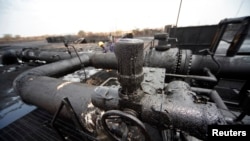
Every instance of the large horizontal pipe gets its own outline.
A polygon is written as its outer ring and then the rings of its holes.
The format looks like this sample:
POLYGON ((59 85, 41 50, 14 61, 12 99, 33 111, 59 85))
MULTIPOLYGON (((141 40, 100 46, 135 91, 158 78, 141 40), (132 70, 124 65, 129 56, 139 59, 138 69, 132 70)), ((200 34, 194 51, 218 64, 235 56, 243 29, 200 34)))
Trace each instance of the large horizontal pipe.
MULTIPOLYGON (((236 56, 232 57, 218 56, 214 56, 215 60, 219 63, 218 64, 213 60, 211 56, 197 55, 192 55, 190 64, 185 66, 183 69, 186 69, 187 73, 189 70, 189 74, 200 75, 204 74, 204 68, 208 68, 212 73, 209 74, 211 75, 215 74, 216 77, 220 77, 236 79, 246 79, 250 77, 250 56, 236 56)), ((152 53, 145 53, 144 60, 144 66, 151 67, 165 68, 166 69, 166 73, 175 73, 176 68, 178 61, 176 55, 177 55, 177 51, 173 49, 174 50, 164 51, 152 51, 152 53)), ((117 67, 117 61, 114 54, 112 53, 105 54, 101 53, 95 53, 93 54, 89 53, 88 55, 90 58, 90 65, 99 68, 116 69, 117 67)), ((189 62, 189 60, 185 59, 184 58, 183 62, 179 62, 185 64, 189 62)), ((212 78, 211 81, 216 81, 216 78, 212 78)))
POLYGON ((91 53, 87 54, 90 58, 90 65, 93 66, 97 68, 112 69, 117 69, 117 61, 116 57, 114 53, 96 53, 90 54, 91 53))
MULTIPOLYGON (((71 103, 71 104, 79 119, 84 118, 84 116, 87 110, 88 105, 91 103, 91 95, 96 87, 85 84, 69 82, 49 77, 43 76, 30 76, 22 79, 19 83, 15 85, 15 90, 19 92, 18 93, 24 102, 28 104, 34 105, 40 108, 44 109, 52 114, 55 114, 58 109, 63 98, 67 97, 71 103)), ((63 108, 63 109, 60 113, 62 117, 69 119, 72 119, 70 112, 65 110, 67 108, 63 108)))
MULTIPOLYGON (((68 60, 64 60, 37 67, 33 69, 27 71, 21 74, 14 80, 13 85, 15 91, 21 97, 24 102, 34 105, 38 106, 38 107, 46 110, 53 114, 57 111, 63 98, 67 97, 71 103, 72 106, 76 113, 79 118, 85 115, 88 106, 91 102, 91 93, 94 91, 95 87, 90 85, 70 82, 65 81, 49 77, 50 76, 60 76, 65 73, 76 70, 80 69, 82 64, 80 63, 79 58, 76 57, 68 60)), ((81 60, 84 65, 89 65, 89 57, 85 55, 81 56, 81 60)), ((66 118, 71 119, 69 112, 64 109, 60 112, 62 116, 66 118)))
MULTIPOLYGON (((153 67, 165 68, 167 73, 177 73, 178 66, 183 66, 182 70, 186 70, 182 72, 188 72, 191 74, 199 75, 204 72, 204 68, 208 68, 214 74, 218 77, 232 78, 241 79, 249 78, 250 66, 249 56, 236 56, 232 57, 220 56, 214 56, 214 60, 210 55, 191 55, 191 58, 179 58, 184 55, 178 56, 178 48, 174 48, 166 51, 159 51, 153 50, 144 53, 144 66, 153 67), (218 62, 216 64, 215 60, 218 62)), ((65 52, 54 52, 42 51, 31 49, 25 53, 15 52, 11 51, 7 53, 4 58, 8 61, 8 56, 13 60, 14 56, 27 59, 34 60, 39 60, 49 62, 54 62, 60 60, 69 59, 70 55, 65 52)), ((117 59, 113 53, 85 53, 81 55, 88 55, 90 59, 90 65, 97 68, 112 69, 117 69, 117 59)))
MULTIPOLYGON (((76 57, 77 56, 76 53, 72 53, 70 54, 67 52, 57 52, 45 51, 41 51, 37 49, 25 49, 27 50, 23 50, 16 53, 17 57, 18 57, 24 61, 29 60, 38 60, 45 61, 49 63, 58 61, 60 60, 69 59, 73 57, 76 57)), ((80 52, 79 54, 81 54, 80 52)))
POLYGON ((250 56, 236 56, 232 57, 220 56, 214 56, 214 58, 218 63, 218 64, 213 60, 211 56, 201 55, 193 55, 192 58, 192 63, 190 71, 190 74, 194 74, 201 73, 205 67, 209 68, 216 76, 220 77, 231 78, 242 79, 246 79, 250 77, 250 56))
MULTIPOLYGON (((39 50, 35 49, 28 49, 24 50, 19 50, 15 51, 15 50, 6 51, 2 56, 2 60, 3 64, 12 64, 17 62, 17 58, 24 60, 22 61, 34 60, 47 61, 45 62, 50 63, 58 61, 72 58, 78 56, 74 53, 70 54, 66 52, 44 51, 39 50)), ((115 55, 112 53, 79 53, 80 56, 86 56, 86 55, 90 58, 89 62, 90 64, 89 65, 99 68, 116 69, 117 67, 117 61, 115 55)))
MULTIPOLYGON (((72 54, 72 56, 76 56, 76 54, 72 53, 71 55, 66 52, 55 52, 43 51, 35 49, 27 49, 23 51, 19 50, 20 51, 11 51, 7 53, 4 55, 6 59, 10 58, 14 59, 15 58, 23 59, 24 61, 29 60, 36 60, 45 61, 49 63, 59 61, 59 60, 70 59, 72 54)), ((169 72, 174 72, 177 62, 177 56, 178 50, 176 47, 175 49, 171 49, 168 51, 155 51, 145 52, 144 55, 144 66, 155 67, 166 68, 168 73, 169 72)), ((81 53, 80 56, 85 55, 89 56, 90 60, 90 65, 97 68, 112 69, 117 69, 117 61, 116 57, 114 53, 81 53)))
POLYGON ((71 59, 65 60, 63 60, 56 62, 48 64, 38 67, 35 68, 27 71, 18 76, 16 80, 23 77, 24 76, 31 74, 31 75, 44 76, 61 76, 64 74, 68 74, 66 73, 71 72, 75 70, 79 70, 80 69, 82 64, 80 63, 82 62, 85 66, 89 65, 89 61, 90 61, 89 57, 86 55, 82 55, 81 57, 80 55, 81 62, 80 62, 79 58, 75 57, 71 59))

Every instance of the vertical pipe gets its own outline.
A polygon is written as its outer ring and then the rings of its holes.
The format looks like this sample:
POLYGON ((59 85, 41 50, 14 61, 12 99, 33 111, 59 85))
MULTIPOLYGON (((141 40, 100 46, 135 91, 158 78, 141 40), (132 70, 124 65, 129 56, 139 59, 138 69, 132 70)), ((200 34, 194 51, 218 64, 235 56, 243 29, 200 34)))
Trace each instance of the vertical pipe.
POLYGON ((122 87, 122 92, 127 93, 132 93, 140 87, 140 83, 142 82, 143 78, 143 48, 144 44, 142 40, 136 39, 120 39, 116 44, 115 51, 115 55, 117 59, 118 63, 118 79, 122 87))
POLYGON ((210 96, 212 100, 216 103, 219 108, 226 110, 228 110, 227 106, 225 104, 219 95, 216 90, 212 90, 214 91, 211 91, 210 96))
POLYGON ((211 100, 215 102, 217 106, 221 109, 228 110, 228 108, 225 104, 222 99, 219 95, 217 91, 215 90, 202 88, 192 87, 191 90, 195 92, 206 93, 211 99, 211 100))

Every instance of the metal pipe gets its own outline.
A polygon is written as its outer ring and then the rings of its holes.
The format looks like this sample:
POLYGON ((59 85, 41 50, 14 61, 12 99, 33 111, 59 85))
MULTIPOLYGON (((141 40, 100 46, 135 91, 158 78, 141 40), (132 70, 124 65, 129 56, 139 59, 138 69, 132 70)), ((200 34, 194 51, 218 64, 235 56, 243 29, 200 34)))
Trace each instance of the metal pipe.
POLYGON ((208 94, 212 92, 214 90, 210 89, 202 88, 195 87, 191 87, 191 90, 195 92, 202 93, 204 93, 208 95, 209 96, 208 94))
MULTIPOLYGON (((69 59, 73 57, 75 57, 78 55, 75 53, 68 54, 67 52, 43 51, 36 49, 26 49, 24 50, 19 50, 17 51, 13 50, 7 51, 3 54, 2 59, 3 64, 12 64, 17 62, 17 58, 18 58, 24 61, 33 60, 38 60, 45 61, 48 63, 50 63, 62 60, 69 59)), ((96 68, 113 69, 117 69, 117 60, 114 53, 79 53, 79 57, 83 55, 83 56, 87 56, 86 55, 90 58, 90 65, 96 67, 96 68)))
MULTIPOLYGON (((207 104, 198 104, 194 103, 194 98, 190 91, 191 90, 188 84, 182 81, 174 81, 169 84, 167 90, 167 94, 148 94, 143 96, 140 102, 141 107, 139 111, 139 118, 144 122, 149 123, 158 127, 165 128, 172 128, 168 126, 172 126, 187 132, 196 137, 202 138, 206 134, 207 126, 213 124, 225 124, 224 118, 221 113, 218 109, 215 104, 211 103, 207 104)), ((120 98, 118 94, 118 87, 115 88, 102 86, 95 89, 95 93, 93 93, 92 98, 92 102, 95 106, 105 110, 109 110, 120 109, 122 105, 120 103, 120 98)))
MULTIPOLYGON (((177 70, 178 66, 185 66, 181 68, 184 72, 188 72, 192 75, 193 74, 198 75, 203 73, 205 66, 213 73, 217 73, 218 69, 217 63, 212 59, 210 55, 191 55, 191 58, 187 59, 182 59, 178 57, 179 51, 177 48, 172 48, 166 51, 158 51, 151 49, 145 52, 144 59, 144 66, 153 67, 165 68, 167 73, 178 74, 177 70), (181 65, 185 63, 187 65, 181 65)), ((245 79, 250 76, 249 74, 250 70, 249 60, 249 56, 236 56, 232 57, 220 56, 214 56, 215 60, 220 64, 220 69, 216 77, 234 78, 241 79, 245 79)), ((8 60, 8 57, 12 59, 15 57, 22 58, 28 60, 39 60, 49 62, 53 62, 65 59, 70 59, 70 54, 63 52, 55 52, 41 51, 33 49, 28 49, 24 51, 12 52, 9 56, 5 56, 5 60, 8 60)), ((117 69, 117 60, 114 53, 85 53, 81 55, 88 55, 90 59, 90 65, 97 68, 112 69, 117 69)), ((179 74, 184 74, 180 72, 179 74)))
POLYGON ((191 90, 195 92, 198 92, 207 94, 207 96, 209 96, 213 102, 217 103, 216 104, 220 109, 229 110, 228 108, 223 101, 219 95, 216 90, 201 88, 191 87, 191 90))
POLYGON ((190 71, 190 74, 200 74, 204 71, 203 70, 205 67, 211 70, 211 72, 216 73, 217 73, 216 76, 219 77, 231 78, 240 79, 245 79, 249 78, 250 67, 249 62, 250 57, 241 55, 232 57, 220 56, 214 56, 214 58, 220 65, 220 69, 218 73, 217 74, 218 69, 218 65, 216 63, 211 57, 210 55, 192 55, 192 63, 190 71))
POLYGON ((133 94, 140 86, 141 81, 142 83, 143 77, 143 47, 144 45, 143 40, 135 39, 120 39, 116 44, 115 51, 115 55, 117 59, 118 63, 118 81, 120 82, 122 89, 122 93, 129 95, 133 94))
MULTIPOLYGON (((80 62, 84 72, 85 77, 85 81, 87 77, 84 64, 83 64, 81 59, 76 49, 73 45, 68 45, 70 46, 74 49, 75 53, 77 56, 80 62)), ((70 53, 71 57, 73 56, 71 55, 70 53)))
POLYGON ((145 52, 144 61, 144 66, 151 67, 165 68, 166 69, 166 73, 175 73, 177 68, 178 60, 178 55, 179 49, 177 48, 170 48, 169 50, 165 51, 157 51, 153 48, 154 49, 149 49, 149 50, 145 52))
POLYGON ((16 53, 18 58, 24 61, 29 60, 40 60, 45 61, 49 63, 58 61, 60 60, 69 59, 76 56, 76 54, 74 53, 70 54, 66 52, 57 52, 45 51, 41 51, 37 49, 24 49, 26 50, 17 51, 17 53, 16 53))
POLYGON ((209 76, 204 76, 190 75, 186 75, 172 74, 167 73, 164 75, 168 76, 177 77, 185 78, 189 78, 198 80, 202 80, 212 82, 217 82, 217 78, 213 75, 209 69, 205 68, 204 69, 204 70, 207 74, 209 76))
POLYGON ((225 104, 221 98, 216 90, 213 90, 210 94, 211 99, 215 102, 218 107, 225 110, 228 110, 227 106, 225 104))
POLYGON ((208 89, 203 88, 191 87, 191 90, 195 92, 207 94, 208 98, 209 96, 211 100, 216 103, 217 107, 221 109, 223 111, 227 113, 228 114, 224 114, 228 116, 226 117, 225 118, 226 122, 229 124, 235 124, 234 117, 235 119, 235 115, 230 112, 229 111, 228 107, 226 106, 224 102, 219 95, 216 90, 208 89))
POLYGON ((87 54, 90 58, 90 65, 95 67, 97 68, 112 69, 117 69, 117 61, 116 57, 114 53, 94 53, 90 54, 91 53, 87 54))
MULTIPOLYGON (((53 114, 57 111, 63 98, 67 97, 72 104, 73 107, 79 119, 84 118, 84 116, 87 110, 88 105, 91 103, 91 95, 96 87, 85 84, 78 84, 44 76, 39 76, 31 75, 21 79, 21 81, 19 80, 15 80, 18 81, 18 85, 16 81, 14 87, 15 90, 24 102, 38 107, 44 109, 50 113, 53 114)), ((63 109, 60 116, 64 118, 71 119, 71 114, 70 116, 69 112, 64 109, 63 109)), ((83 121, 82 124, 84 125, 83 121)))
MULTIPOLYGON (((14 80, 13 85, 15 92, 21 97, 23 101, 30 104, 35 105, 48 111, 51 113, 55 113, 59 107, 62 100, 66 96, 71 102, 73 107, 76 113, 80 118, 85 115, 88 106, 91 102, 91 94, 95 88, 94 86, 85 85, 61 80, 49 77, 47 76, 62 76, 62 74, 72 71, 77 70, 81 67, 81 63, 77 57, 68 60, 64 60, 34 68, 25 72, 21 74, 14 80)), ((80 56, 82 61, 85 65, 89 65, 89 57, 85 55, 86 56, 80 56)), ((61 112, 61 116, 67 118, 71 118, 69 113, 65 109, 61 112)), ((84 121, 81 122, 84 124, 84 121)))
POLYGON ((117 78, 115 77, 110 77, 102 83, 101 82, 100 86, 104 86, 106 84, 111 80, 117 80, 117 78))
POLYGON ((190 91, 191 91, 190 86, 186 83, 182 81, 173 81, 167 85, 166 92, 168 92, 164 95, 145 95, 142 99, 141 103, 143 108, 141 117, 143 121, 149 122, 149 123, 161 126, 168 126, 172 125, 176 128, 180 129, 187 132, 191 135, 195 135, 195 137, 202 138, 206 133, 208 125, 215 124, 225 124, 224 118, 220 112, 217 108, 214 103, 200 104, 194 104, 194 98, 190 91))
MULTIPOLYGON (((32 69, 25 72, 18 76, 16 80, 17 80, 22 77, 28 75, 45 76, 62 76, 63 74, 67 74, 69 72, 73 72, 71 71, 77 70, 81 68, 81 63, 77 57, 74 57, 74 58, 66 60, 63 60, 56 62, 48 64, 38 67, 32 69)), ((88 65, 89 65, 89 57, 85 55, 82 55, 81 58, 82 62, 85 66, 88 65)))

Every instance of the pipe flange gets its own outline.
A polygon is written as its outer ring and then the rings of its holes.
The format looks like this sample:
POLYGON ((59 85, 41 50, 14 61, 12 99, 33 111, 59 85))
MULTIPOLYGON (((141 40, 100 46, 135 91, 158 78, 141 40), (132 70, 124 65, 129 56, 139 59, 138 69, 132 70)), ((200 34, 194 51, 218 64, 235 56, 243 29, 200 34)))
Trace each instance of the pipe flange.
POLYGON ((182 50, 179 50, 177 56, 177 61, 176 66, 175 73, 179 73, 180 68, 181 64, 182 52, 182 50))
POLYGON ((187 73, 189 75, 191 69, 192 63, 192 53, 189 57, 189 61, 187 73))
POLYGON ((178 52, 175 57, 176 57, 174 60, 173 74, 176 74, 177 70, 178 62, 179 57, 178 59, 179 55, 179 50, 178 52))
POLYGON ((178 74, 189 74, 190 70, 190 68, 192 57, 192 51, 190 50, 180 50, 178 54, 178 60, 176 72, 178 74))

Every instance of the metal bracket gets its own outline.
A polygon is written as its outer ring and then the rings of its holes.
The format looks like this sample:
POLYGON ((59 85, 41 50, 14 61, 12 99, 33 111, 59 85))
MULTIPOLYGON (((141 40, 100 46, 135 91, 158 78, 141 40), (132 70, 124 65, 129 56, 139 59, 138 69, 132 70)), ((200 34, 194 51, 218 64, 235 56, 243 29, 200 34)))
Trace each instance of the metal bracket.
POLYGON ((65 105, 67 111, 70 113, 75 126, 76 126, 75 130, 80 133, 81 136, 84 141, 90 140, 97 141, 97 139, 96 139, 92 136, 87 133, 86 134, 87 130, 86 132, 83 127, 82 127, 78 118, 77 119, 77 115, 74 110, 68 98, 66 96, 61 102, 61 103, 58 109, 54 115, 52 120, 51 121, 51 125, 57 133, 61 138, 64 141, 66 141, 63 135, 59 129, 56 125, 55 123, 59 116, 59 115, 65 105))

